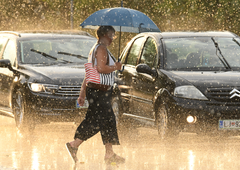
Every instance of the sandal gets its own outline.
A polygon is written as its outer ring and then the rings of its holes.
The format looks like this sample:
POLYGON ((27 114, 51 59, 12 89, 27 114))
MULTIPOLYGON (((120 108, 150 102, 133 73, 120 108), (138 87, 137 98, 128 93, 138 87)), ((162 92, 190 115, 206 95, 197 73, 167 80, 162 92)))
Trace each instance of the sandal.
POLYGON ((70 155, 75 163, 78 161, 77 156, 77 154, 78 148, 75 148, 70 145, 70 143, 66 143, 66 147, 70 155))
POLYGON ((111 157, 106 159, 105 157, 105 163, 108 164, 117 163, 115 164, 120 164, 125 162, 125 158, 119 156, 114 153, 115 154, 111 157))

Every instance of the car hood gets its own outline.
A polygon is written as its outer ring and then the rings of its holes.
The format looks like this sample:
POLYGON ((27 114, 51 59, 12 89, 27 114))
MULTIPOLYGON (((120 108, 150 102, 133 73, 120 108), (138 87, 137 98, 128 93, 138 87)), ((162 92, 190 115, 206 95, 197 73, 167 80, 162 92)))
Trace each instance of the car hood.
POLYGON ((171 73, 181 79, 183 79, 187 81, 200 89, 204 88, 205 87, 217 87, 215 88, 222 87, 233 87, 240 86, 240 72, 236 71, 218 72, 206 72, 188 71, 190 72, 184 71, 171 71, 171 73))
POLYGON ((26 65, 22 66, 21 68, 22 72, 24 72, 29 75, 29 73, 33 75, 32 76, 28 76, 30 77, 29 81, 33 82, 48 83, 59 85, 80 85, 82 82, 84 78, 85 74, 85 70, 83 65, 74 65, 70 64, 68 65, 60 65, 46 66, 26 65))

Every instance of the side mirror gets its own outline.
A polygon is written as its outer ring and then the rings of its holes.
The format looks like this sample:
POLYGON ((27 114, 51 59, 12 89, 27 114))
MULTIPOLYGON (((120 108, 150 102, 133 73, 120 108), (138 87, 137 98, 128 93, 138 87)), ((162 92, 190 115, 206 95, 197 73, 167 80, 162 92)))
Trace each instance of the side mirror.
POLYGON ((138 64, 136 67, 137 72, 141 73, 145 73, 155 77, 157 74, 155 69, 151 69, 147 64, 138 64))
POLYGON ((0 67, 3 68, 7 68, 15 73, 15 70, 12 68, 11 63, 9 59, 1 59, 0 62, 0 67))
POLYGON ((11 66, 10 60, 8 59, 1 59, 0 62, 0 67, 5 68, 9 68, 7 67, 11 66))

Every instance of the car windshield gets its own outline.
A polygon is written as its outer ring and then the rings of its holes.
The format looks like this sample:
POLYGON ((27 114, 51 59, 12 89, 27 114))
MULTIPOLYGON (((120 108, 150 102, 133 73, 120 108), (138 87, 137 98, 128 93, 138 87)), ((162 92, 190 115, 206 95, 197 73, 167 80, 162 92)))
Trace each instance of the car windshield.
POLYGON ((96 42, 96 40, 94 39, 85 39, 87 38, 75 39, 77 38, 68 39, 64 38, 66 39, 39 39, 35 40, 23 41, 20 42, 21 48, 21 59, 22 63, 27 64, 43 64, 64 63, 86 63, 88 59, 88 54, 92 47, 96 42))
POLYGON ((166 48, 164 60, 164 68, 168 70, 225 70, 227 69, 240 70, 240 38, 230 38, 208 37, 195 37, 193 38, 185 38, 165 39, 164 42, 166 48))

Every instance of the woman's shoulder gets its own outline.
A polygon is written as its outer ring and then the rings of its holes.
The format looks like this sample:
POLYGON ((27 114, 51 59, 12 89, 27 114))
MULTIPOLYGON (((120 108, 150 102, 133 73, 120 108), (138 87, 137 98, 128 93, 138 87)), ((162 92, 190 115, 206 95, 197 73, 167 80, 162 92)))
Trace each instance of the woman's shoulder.
POLYGON ((103 50, 107 50, 107 47, 106 46, 101 44, 97 44, 96 48, 99 49, 103 50))
POLYGON ((99 44, 96 48, 96 51, 102 53, 107 53, 107 47, 103 45, 99 44))

